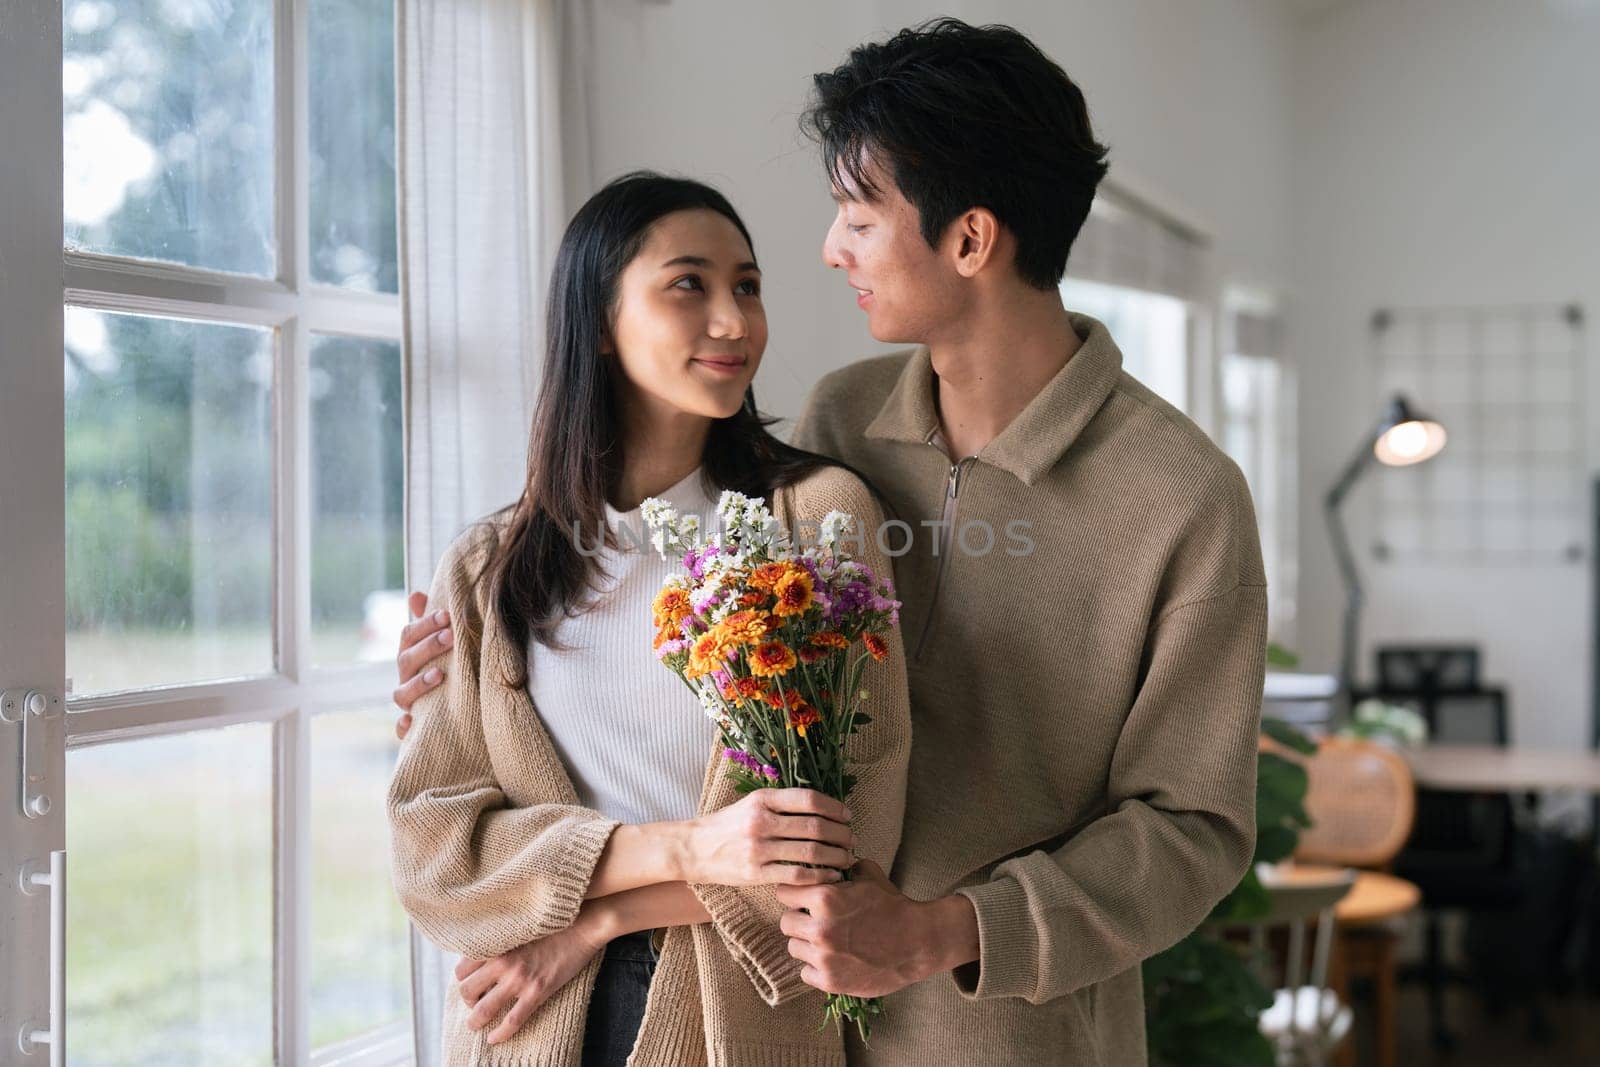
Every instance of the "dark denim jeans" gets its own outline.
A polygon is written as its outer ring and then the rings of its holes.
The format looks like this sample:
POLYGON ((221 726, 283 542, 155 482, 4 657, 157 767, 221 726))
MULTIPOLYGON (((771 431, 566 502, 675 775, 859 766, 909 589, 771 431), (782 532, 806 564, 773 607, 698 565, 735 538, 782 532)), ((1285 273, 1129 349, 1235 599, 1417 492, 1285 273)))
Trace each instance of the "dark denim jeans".
POLYGON ((582 1058, 583 1067, 624 1067, 635 1043, 645 1009, 648 993, 659 956, 651 943, 651 931, 642 931, 615 939, 606 946, 593 994, 588 1008, 582 1058))

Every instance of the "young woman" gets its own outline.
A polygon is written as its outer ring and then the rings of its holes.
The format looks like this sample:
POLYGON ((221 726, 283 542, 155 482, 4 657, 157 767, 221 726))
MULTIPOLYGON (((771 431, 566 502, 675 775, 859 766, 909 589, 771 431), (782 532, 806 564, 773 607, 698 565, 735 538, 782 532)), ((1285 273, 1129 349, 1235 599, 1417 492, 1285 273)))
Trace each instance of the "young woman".
POLYGON ((699 183, 640 172, 610 183, 583 206, 567 228, 550 285, 546 362, 521 499, 461 534, 440 563, 429 599, 459 639, 439 642, 432 666, 444 683, 418 700, 388 795, 395 888, 410 917, 436 944, 464 956, 447 999, 444 1039, 448 1065, 600 1064, 843 1063, 842 1039, 832 1026, 819 1031, 824 996, 800 980, 800 962, 789 956, 772 885, 832 882, 860 856, 889 869, 899 840, 910 737, 904 668, 897 636, 886 661, 867 668, 873 722, 852 739, 857 784, 847 806, 810 790, 761 790, 737 799, 715 747, 716 726, 651 651, 651 599, 673 567, 639 544, 641 501, 657 495, 710 524, 721 489, 766 497, 788 527, 845 510, 867 529, 865 562, 886 576, 891 564, 874 546, 880 511, 865 483, 835 462, 787 446, 769 433, 750 389, 768 337, 750 234, 724 196, 699 183))

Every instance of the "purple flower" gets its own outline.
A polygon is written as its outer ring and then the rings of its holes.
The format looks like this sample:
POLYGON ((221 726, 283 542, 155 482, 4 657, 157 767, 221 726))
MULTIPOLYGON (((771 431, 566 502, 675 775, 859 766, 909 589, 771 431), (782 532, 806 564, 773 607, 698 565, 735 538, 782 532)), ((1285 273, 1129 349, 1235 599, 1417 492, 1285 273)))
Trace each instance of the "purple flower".
POLYGON ((730 760, 738 764, 754 775, 759 775, 771 780, 775 780, 780 776, 776 768, 741 750, 732 747, 723 749, 723 755, 730 760))
POLYGON ((755 757, 739 749, 729 747, 723 750, 724 756, 743 767, 753 774, 763 773, 763 764, 755 757))
POLYGON ((720 554, 719 546, 715 542, 711 542, 698 549, 691 549, 685 553, 682 563, 685 569, 698 581, 704 577, 704 565, 712 557, 720 554))
POLYGON ((870 605, 873 600, 872 587, 862 581, 852 581, 834 591, 833 601, 828 613, 829 620, 836 623, 844 618, 857 612, 870 605))
POLYGON ((806 556, 799 557, 798 562, 809 574, 813 581, 814 585, 819 587, 824 584, 823 579, 819 572, 815 561, 812 557, 806 556))
POLYGON ((658 660, 683 651, 687 646, 687 642, 679 639, 673 639, 664 642, 654 650, 658 660))

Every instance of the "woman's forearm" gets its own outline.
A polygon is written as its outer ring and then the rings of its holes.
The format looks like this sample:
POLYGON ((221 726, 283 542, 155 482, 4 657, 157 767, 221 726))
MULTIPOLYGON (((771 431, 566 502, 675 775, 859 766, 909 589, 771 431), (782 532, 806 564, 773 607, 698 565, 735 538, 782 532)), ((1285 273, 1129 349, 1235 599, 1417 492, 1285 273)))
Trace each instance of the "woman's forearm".
POLYGON ((838 878, 836 871, 792 873, 798 864, 846 869, 853 860, 848 850, 855 845, 847 806, 811 789, 758 789, 724 807, 688 820, 616 825, 593 868, 584 897, 593 899, 666 882, 739 886, 771 882, 838 878))
POLYGON ((686 882, 672 880, 589 900, 583 906, 583 920, 590 921, 605 940, 648 929, 693 924, 710 921, 709 914, 686 882))
POLYGON ((644 824, 621 824, 613 831, 592 873, 584 898, 591 900, 664 883, 683 881, 688 873, 688 824, 681 822, 656 822, 644 824))

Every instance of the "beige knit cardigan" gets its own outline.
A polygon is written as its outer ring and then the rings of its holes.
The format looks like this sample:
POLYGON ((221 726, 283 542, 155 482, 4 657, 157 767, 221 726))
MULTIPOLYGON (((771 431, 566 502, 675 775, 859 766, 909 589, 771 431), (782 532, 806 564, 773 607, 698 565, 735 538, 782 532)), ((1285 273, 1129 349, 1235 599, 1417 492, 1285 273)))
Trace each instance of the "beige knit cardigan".
MULTIPOLYGON (((474 580, 498 531, 487 521, 457 537, 437 569, 429 604, 450 608, 458 634, 475 630, 484 636, 475 656, 461 640, 434 662, 446 668, 446 684, 419 700, 388 791, 393 880, 400 901, 419 930, 447 951, 486 959, 572 924, 615 821, 579 805, 575 789, 525 688, 508 688, 500 681, 527 656, 512 642, 474 580)), ((692 886, 713 921, 668 929, 630 1064, 693 1067, 698 1064, 779 1067, 843 1064, 843 1042, 833 1026, 820 1030, 824 995, 803 983, 777 922, 783 910, 770 887, 692 886)), ((904 655, 897 634, 885 663, 868 663, 864 676, 873 721, 854 737, 850 752, 858 782, 849 798, 860 855, 891 868, 902 826, 910 730, 904 655)), ((599 955, 539 1009, 512 1040, 494 1046, 464 1025, 469 1012, 453 980, 446 996, 443 1061, 450 1067, 574 1067, 579 1064, 587 1008, 600 963, 599 955)), ((785 525, 818 521, 830 510, 846 511, 874 530, 882 515, 861 480, 839 468, 827 468, 778 493, 773 512, 785 525)), ((698 811, 704 813, 737 801, 719 750, 709 755, 698 811)), ((870 535, 861 557, 882 577, 893 571, 870 535)))

